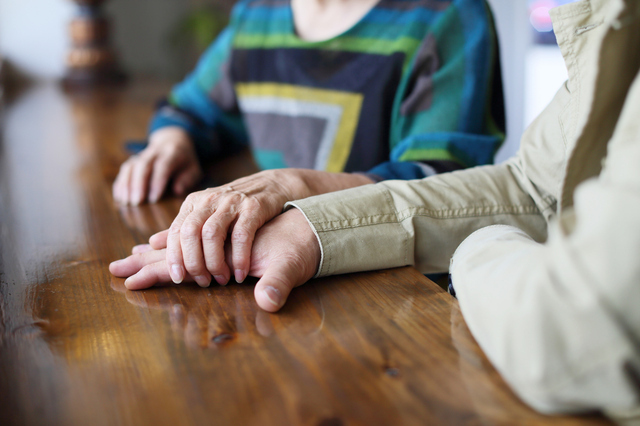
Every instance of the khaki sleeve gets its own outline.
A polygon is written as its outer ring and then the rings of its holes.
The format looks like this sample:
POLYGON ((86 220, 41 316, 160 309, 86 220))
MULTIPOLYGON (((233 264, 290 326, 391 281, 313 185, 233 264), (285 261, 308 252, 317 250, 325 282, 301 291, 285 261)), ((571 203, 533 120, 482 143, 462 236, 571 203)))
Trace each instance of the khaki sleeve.
POLYGON ((415 181, 389 181, 292 202, 288 204, 302 210, 317 236, 321 245, 322 259, 317 277, 328 275, 409 265, 414 265, 423 273, 443 272, 448 270, 449 259, 462 240, 477 229, 494 224, 510 224, 524 229, 538 241, 546 239, 546 222, 533 200, 518 183, 516 159, 510 163, 496 166, 487 166, 435 176, 415 181))

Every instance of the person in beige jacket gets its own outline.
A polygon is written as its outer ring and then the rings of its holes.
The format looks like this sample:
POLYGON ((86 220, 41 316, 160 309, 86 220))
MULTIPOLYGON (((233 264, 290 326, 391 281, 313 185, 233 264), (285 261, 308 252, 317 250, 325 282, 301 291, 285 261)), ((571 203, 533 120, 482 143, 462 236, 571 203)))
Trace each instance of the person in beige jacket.
MULTIPOLYGON (((288 210, 259 230, 253 245, 251 275, 261 277, 254 292, 257 302, 264 310, 277 311, 284 303, 292 288, 316 276, 411 265, 426 273, 449 271, 465 320, 480 346, 517 394, 532 407, 546 413, 568 413, 599 409, 616 418, 640 421, 640 0, 584 0, 552 10, 554 28, 570 77, 547 108, 524 133, 519 153, 507 163, 435 176, 416 181, 390 181, 288 203, 288 210)), ((165 232, 152 239, 152 246, 138 247, 130 258, 111 264, 112 274, 129 277, 125 284, 131 289, 146 288, 160 281, 170 281, 164 257, 165 232)))

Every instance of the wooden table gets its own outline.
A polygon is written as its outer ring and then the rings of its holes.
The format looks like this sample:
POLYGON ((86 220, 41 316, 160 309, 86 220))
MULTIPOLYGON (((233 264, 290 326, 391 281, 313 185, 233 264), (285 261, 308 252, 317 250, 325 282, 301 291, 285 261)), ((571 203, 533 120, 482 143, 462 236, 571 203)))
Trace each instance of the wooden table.
MULTIPOLYGON (((127 255, 134 244, 145 242, 150 234, 168 227, 180 204, 178 199, 135 208, 117 207, 111 199, 111 184, 125 155, 122 145, 126 138, 143 138, 153 102, 168 86, 138 82, 124 89, 69 96, 54 85, 35 86, 5 107, 0 144, 0 425, 238 424, 282 425, 519 424, 603 424, 601 417, 551 418, 536 414, 517 399, 494 370, 469 333, 454 299, 411 267, 316 280, 296 290, 278 315, 259 310, 253 299, 252 283, 222 287, 172 286, 131 293, 107 271, 109 262, 127 255)), ((250 163, 229 161, 217 168, 244 174, 250 163)))

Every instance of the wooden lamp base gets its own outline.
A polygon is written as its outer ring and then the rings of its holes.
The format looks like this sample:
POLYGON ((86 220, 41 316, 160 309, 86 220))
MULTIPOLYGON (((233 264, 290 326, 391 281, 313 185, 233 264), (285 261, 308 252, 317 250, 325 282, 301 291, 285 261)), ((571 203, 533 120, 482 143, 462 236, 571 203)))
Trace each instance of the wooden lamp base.
POLYGON ((72 42, 72 46, 67 58, 67 71, 63 81, 64 86, 69 88, 119 84, 125 82, 125 76, 118 66, 116 56, 109 42, 109 23, 102 13, 101 6, 104 0, 74 0, 78 5, 78 15, 70 22, 69 30, 72 42))

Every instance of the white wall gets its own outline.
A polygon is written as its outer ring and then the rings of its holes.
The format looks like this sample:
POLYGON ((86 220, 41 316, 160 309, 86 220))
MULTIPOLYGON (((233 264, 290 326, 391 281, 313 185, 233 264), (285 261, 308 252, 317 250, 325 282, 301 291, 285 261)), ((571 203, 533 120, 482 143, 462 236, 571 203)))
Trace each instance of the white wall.
POLYGON ((521 136, 525 126, 525 95, 526 55, 532 44, 532 37, 531 28, 529 24, 527 0, 488 0, 494 12, 498 34, 500 40, 501 58, 505 96, 505 105, 507 121, 507 138, 504 144, 496 155, 496 162, 501 162, 512 156, 518 149, 521 136))
MULTIPOLYGON (((0 0, 0 54, 31 76, 43 79, 53 79, 62 77, 65 71, 65 59, 70 42, 68 32, 68 25, 78 9, 71 0, 0 0)), ((169 34, 176 23, 196 0, 111 0, 106 3, 105 12, 111 19, 112 42, 120 56, 120 62, 127 71, 137 74, 151 74, 174 78, 181 74, 186 65, 179 63, 180 53, 171 48, 169 41, 169 34)))
POLYGON ((67 24, 73 14, 74 7, 72 2, 68 0, 0 0, 0 53, 21 69, 33 76, 46 79, 59 78, 64 74, 64 61, 68 45, 67 24))

